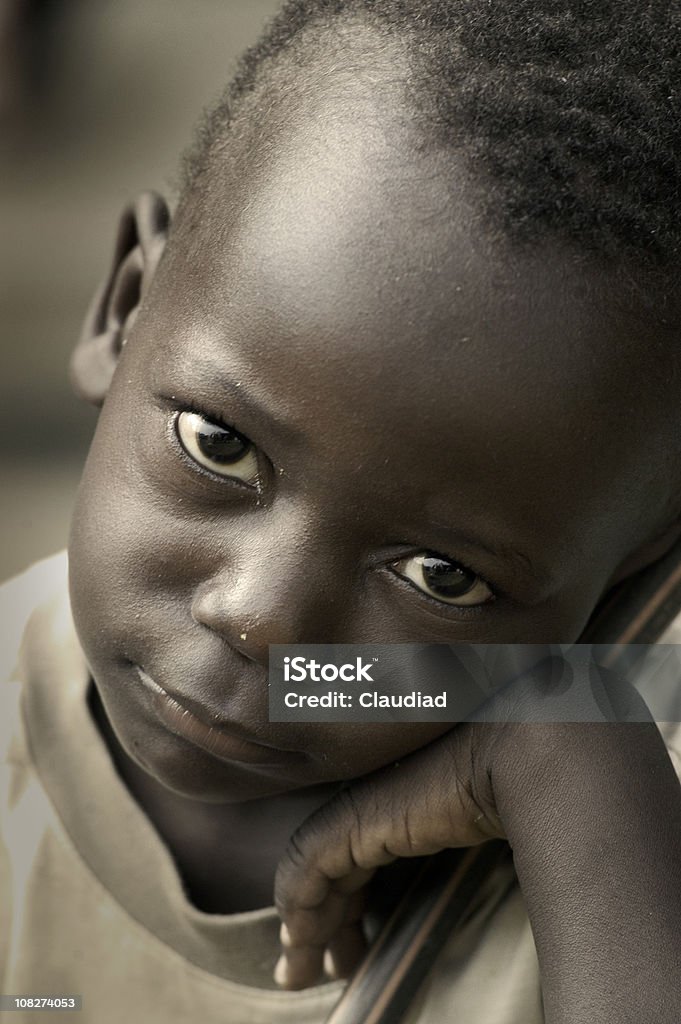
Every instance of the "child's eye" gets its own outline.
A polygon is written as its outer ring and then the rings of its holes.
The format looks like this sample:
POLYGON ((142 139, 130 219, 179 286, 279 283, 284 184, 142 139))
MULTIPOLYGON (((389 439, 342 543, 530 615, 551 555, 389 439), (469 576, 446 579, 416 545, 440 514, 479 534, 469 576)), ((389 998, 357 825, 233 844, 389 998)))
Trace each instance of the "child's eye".
POLYGON ((238 479, 252 486, 257 484, 259 473, 258 461, 252 442, 233 428, 212 421, 200 413, 188 411, 183 411, 178 414, 175 420, 175 428, 179 441, 188 456, 200 465, 220 476, 238 479))
POLYGON ((472 606, 485 604, 494 599, 494 594, 488 585, 480 576, 460 564, 433 553, 425 553, 405 558, 392 564, 393 568, 401 575, 412 582, 421 590, 431 597, 446 604, 461 606, 472 606))

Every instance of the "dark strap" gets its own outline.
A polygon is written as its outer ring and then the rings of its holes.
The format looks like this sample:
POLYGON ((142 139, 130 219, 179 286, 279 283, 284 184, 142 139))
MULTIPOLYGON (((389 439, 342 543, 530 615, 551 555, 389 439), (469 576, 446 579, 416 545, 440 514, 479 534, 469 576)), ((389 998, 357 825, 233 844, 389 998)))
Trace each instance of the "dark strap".
MULTIPOLYGON (((447 850, 428 859, 374 943, 328 1019, 327 1024, 399 1024, 440 951, 452 934, 469 916, 481 888, 503 859, 511 856, 508 845, 499 840, 463 851, 447 850)), ((680 543, 660 560, 611 589, 594 611, 579 641, 598 644, 597 661, 610 668, 627 667, 627 645, 656 643, 681 610, 681 547, 680 543)))

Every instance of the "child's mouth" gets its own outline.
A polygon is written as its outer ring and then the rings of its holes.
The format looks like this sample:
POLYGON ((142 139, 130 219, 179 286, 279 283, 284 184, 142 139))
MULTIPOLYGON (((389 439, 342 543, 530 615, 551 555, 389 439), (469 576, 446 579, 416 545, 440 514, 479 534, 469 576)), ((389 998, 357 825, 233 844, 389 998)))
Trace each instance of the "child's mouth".
POLYGON ((198 716, 175 696, 171 695, 150 677, 144 670, 137 666, 138 676, 151 696, 154 709, 160 719, 169 731, 222 760, 266 767, 279 767, 304 760, 305 755, 299 751, 288 750, 266 745, 246 735, 245 730, 236 723, 225 721, 209 724, 210 718, 215 717, 205 708, 203 718, 198 716))

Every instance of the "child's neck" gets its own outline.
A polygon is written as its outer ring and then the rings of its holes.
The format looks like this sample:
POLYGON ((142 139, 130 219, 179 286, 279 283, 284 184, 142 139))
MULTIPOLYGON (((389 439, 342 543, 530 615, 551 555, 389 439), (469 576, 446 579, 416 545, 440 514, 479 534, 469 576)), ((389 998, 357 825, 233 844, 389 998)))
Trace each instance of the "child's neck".
POLYGON ((150 820, 172 854, 190 900, 200 909, 210 913, 233 913, 272 905, 274 877, 277 864, 291 835, 304 819, 340 788, 338 784, 297 791, 268 798, 233 804, 207 804, 173 793, 138 766, 123 749, 115 736, 94 687, 92 687, 92 712, 119 774, 134 798, 150 820))

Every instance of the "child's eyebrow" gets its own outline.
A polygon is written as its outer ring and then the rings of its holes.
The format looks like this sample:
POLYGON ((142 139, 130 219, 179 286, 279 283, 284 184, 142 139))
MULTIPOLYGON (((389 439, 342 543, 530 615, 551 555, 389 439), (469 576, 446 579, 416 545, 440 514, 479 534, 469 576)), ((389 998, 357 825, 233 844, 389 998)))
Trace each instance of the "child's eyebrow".
POLYGON ((225 419, 229 426, 229 408, 236 402, 240 410, 245 410, 254 423, 261 424, 270 431, 276 431, 286 442, 299 447, 305 445, 305 438, 300 429, 287 420, 273 416, 271 410, 253 394, 245 374, 230 373, 222 363, 205 358, 196 358, 188 366, 191 376, 183 368, 183 372, 191 387, 199 389, 215 407, 214 412, 224 411, 225 419))

